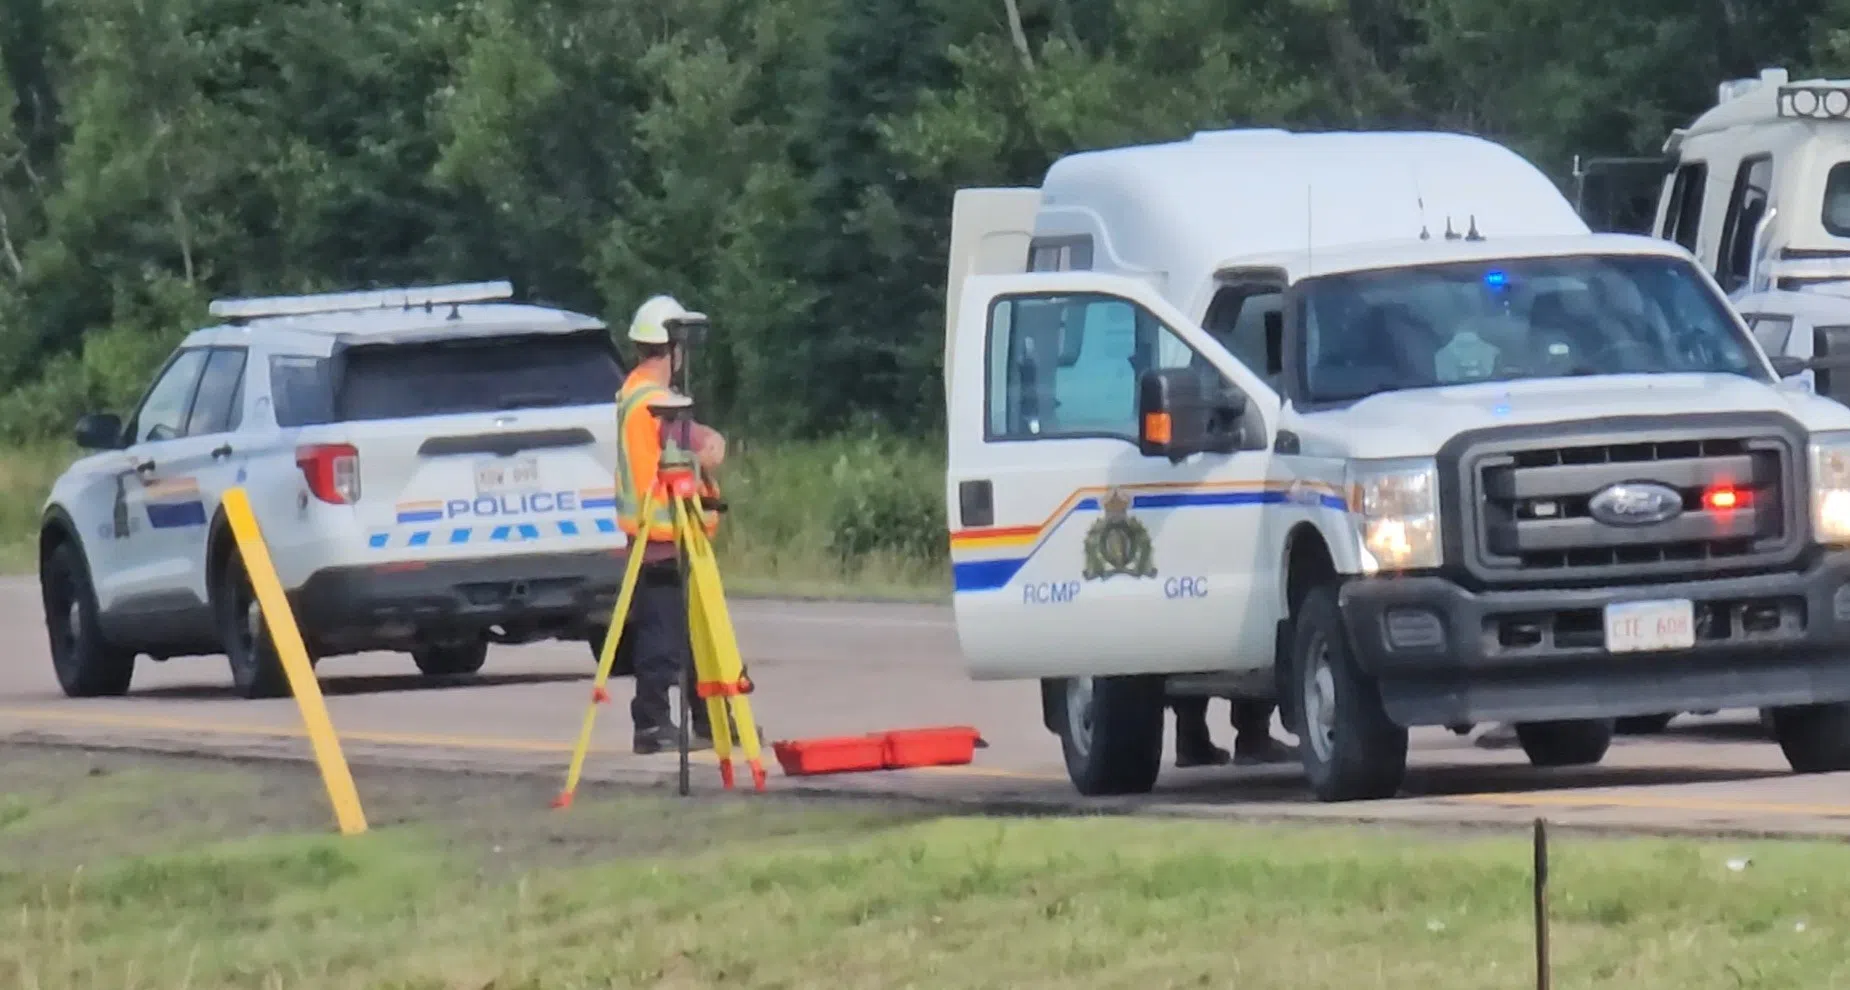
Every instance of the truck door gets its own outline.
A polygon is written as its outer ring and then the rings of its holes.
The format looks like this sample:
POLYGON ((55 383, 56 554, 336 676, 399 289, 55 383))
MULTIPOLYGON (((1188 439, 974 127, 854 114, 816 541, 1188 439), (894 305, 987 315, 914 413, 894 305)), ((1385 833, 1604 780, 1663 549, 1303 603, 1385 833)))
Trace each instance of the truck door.
POLYGON ((1201 672, 1263 667, 1270 663, 1273 609, 1254 607, 1275 596, 1275 559, 1260 547, 1264 506, 1284 495, 1269 487, 1270 443, 1279 411, 1278 395, 1142 281, 1092 271, 966 277, 956 319, 947 493, 958 630, 971 677, 986 679, 1201 672), (1142 371, 1192 366, 1220 379, 1246 399, 1241 450, 1228 454, 1201 454, 1176 463, 1139 453, 1135 398, 1142 371))

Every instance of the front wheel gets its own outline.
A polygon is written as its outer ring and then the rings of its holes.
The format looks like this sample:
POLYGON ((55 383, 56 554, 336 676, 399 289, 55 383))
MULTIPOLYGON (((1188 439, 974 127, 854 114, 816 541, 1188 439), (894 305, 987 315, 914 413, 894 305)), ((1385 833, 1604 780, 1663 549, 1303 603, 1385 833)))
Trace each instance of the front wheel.
POLYGON ((1568 720, 1516 724, 1515 729, 1518 741, 1534 767, 1560 767, 1595 764, 1601 761, 1610 747, 1615 727, 1614 719, 1597 720, 1568 720))
POLYGON ((1326 586, 1313 589, 1301 604, 1293 624, 1291 661, 1292 681, 1298 691, 1299 752, 1314 795, 1326 802, 1391 798, 1403 784, 1407 764, 1408 732, 1387 718, 1376 683, 1357 667, 1341 619, 1334 587, 1326 586))
POLYGON ((1147 793, 1153 788, 1160 769, 1164 738, 1164 682, 1160 676, 1120 676, 1091 678, 1068 678, 1062 683, 1064 708, 1058 731, 1069 776, 1078 791, 1085 796, 1121 795, 1147 793))
POLYGON ((40 580, 44 613, 55 674, 65 695, 75 698, 126 695, 132 679, 137 655, 108 642, 101 632, 95 595, 81 550, 72 542, 60 543, 41 566, 40 580))
POLYGON ((1830 773, 1850 770, 1850 704, 1834 703, 1816 705, 1775 708, 1771 712, 1773 734, 1793 770, 1798 773, 1830 773))
POLYGON ((485 640, 461 643, 425 646, 413 650, 412 656, 420 672, 427 676, 453 676, 474 674, 484 667, 488 646, 485 640))

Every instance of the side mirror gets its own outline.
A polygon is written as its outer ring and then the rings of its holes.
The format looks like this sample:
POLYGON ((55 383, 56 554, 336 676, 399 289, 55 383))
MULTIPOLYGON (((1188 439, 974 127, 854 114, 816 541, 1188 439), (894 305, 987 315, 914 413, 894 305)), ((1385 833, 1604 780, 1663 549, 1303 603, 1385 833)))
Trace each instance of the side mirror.
POLYGON ((1810 362, 1803 358, 1786 355, 1774 355, 1769 358, 1775 375, 1781 379, 1791 378, 1806 371, 1810 366, 1810 362))
POLYGON ((1196 453, 1231 453, 1238 449, 1240 422, 1247 410, 1247 397, 1227 386, 1218 376, 1195 369, 1178 368, 1147 371, 1139 378, 1138 395, 1139 449, 1146 456, 1162 456, 1176 463, 1196 453))
POLYGON ((75 429, 75 440, 80 449, 97 451, 122 449, 122 422, 118 415, 106 413, 84 415, 78 422, 75 429))

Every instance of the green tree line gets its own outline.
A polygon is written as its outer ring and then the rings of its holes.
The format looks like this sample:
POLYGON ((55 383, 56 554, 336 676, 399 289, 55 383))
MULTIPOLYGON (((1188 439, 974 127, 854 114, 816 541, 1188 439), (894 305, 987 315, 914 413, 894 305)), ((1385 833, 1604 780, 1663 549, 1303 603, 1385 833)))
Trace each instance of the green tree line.
POLYGON ((730 427, 763 437, 817 435, 868 422, 917 436, 941 423, 942 286, 951 194, 960 184, 1034 184, 1052 158, 1071 150, 1184 136, 1194 129, 1233 126, 1447 128, 1502 139, 1562 178, 1573 153, 1643 154, 1712 101, 1717 82, 1773 65, 1827 72, 1850 57, 1849 0, 910 0, 0 0, 0 438, 21 443, 61 434, 81 408, 125 404, 213 295, 331 290, 441 280, 511 278, 524 296, 598 313, 618 325, 646 294, 671 291, 717 320, 700 372, 730 427))

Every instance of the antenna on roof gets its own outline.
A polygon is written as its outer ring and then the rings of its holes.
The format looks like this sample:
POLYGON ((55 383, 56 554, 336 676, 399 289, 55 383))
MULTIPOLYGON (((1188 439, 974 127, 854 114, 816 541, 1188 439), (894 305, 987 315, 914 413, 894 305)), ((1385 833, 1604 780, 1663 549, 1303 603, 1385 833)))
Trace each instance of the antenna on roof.
POLYGON ((1430 234, 1424 209, 1423 196, 1423 190, 1421 186, 1417 162, 1411 162, 1409 166, 1415 188, 1416 202, 1420 223, 1420 240, 1425 241, 1430 239, 1430 234))
POLYGON ((1314 257, 1314 183, 1306 183, 1306 269, 1311 268, 1314 257))
POLYGON ((1484 236, 1479 232, 1475 222, 1475 214, 1470 214, 1469 229, 1464 238, 1467 241, 1481 241, 1485 240, 1484 236))
POLYGON ((1446 229, 1443 237, 1448 241, 1459 239, 1460 235, 1454 230, 1450 216, 1448 213, 1446 224, 1446 229))

